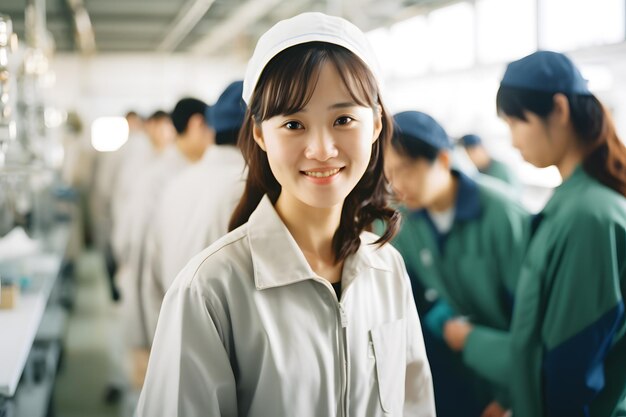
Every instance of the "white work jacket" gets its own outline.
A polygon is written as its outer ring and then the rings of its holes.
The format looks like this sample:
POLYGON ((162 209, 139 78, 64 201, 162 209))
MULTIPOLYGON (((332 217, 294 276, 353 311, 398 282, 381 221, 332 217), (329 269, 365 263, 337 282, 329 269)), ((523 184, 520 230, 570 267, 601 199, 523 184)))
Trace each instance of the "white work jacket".
POLYGON ((245 162, 238 148, 230 145, 213 145, 206 150, 201 161, 187 169, 171 181, 162 193, 153 221, 149 224, 144 245, 144 265, 142 269, 142 303, 149 342, 153 338, 163 297, 176 276, 192 257, 228 232, 228 225, 232 212, 240 199, 245 185, 245 162))
POLYGON ((364 232, 360 249, 345 260, 342 277, 343 296, 338 300, 331 285, 315 273, 266 196, 245 225, 223 237, 190 261, 167 292, 160 315, 145 382, 136 413, 141 417, 218 417, 314 417, 435 416, 432 380, 408 277, 401 256, 389 244, 381 248, 367 244, 377 237, 364 232))
POLYGON ((127 254, 127 227, 130 222, 129 218, 135 191, 138 183, 152 166, 162 159, 164 155, 159 155, 150 142, 149 138, 144 133, 135 133, 130 136, 128 142, 116 152, 120 161, 115 168, 116 172, 110 183, 111 213, 113 224, 111 243, 113 251, 118 261, 124 259, 127 254))
POLYGON ((161 192, 168 182, 191 164, 178 149, 173 145, 166 149, 161 157, 150 166, 137 182, 127 207, 129 212, 126 218, 128 223, 119 227, 125 232, 124 241, 124 257, 121 258, 116 278, 122 291, 122 308, 126 330, 126 340, 132 347, 148 347, 150 342, 146 333, 145 319, 143 315, 144 310, 141 305, 141 270, 143 263, 143 246, 148 225, 151 221, 161 192))

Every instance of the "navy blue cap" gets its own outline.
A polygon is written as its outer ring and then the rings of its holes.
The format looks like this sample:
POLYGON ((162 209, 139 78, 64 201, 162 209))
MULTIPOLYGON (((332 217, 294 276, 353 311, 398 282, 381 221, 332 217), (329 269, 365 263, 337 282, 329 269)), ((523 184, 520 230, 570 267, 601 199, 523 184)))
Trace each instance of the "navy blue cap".
POLYGON ((463 136, 459 139, 459 142, 465 147, 471 147, 476 146, 482 144, 482 140, 479 135, 472 134, 468 134, 463 136))
POLYGON ((450 138, 441 125, 430 116, 424 113, 416 111, 406 111, 394 115, 394 133, 410 137, 414 139, 422 141, 438 149, 451 149, 453 144, 450 138))
POLYGON ((242 98, 243 81, 235 81, 226 88, 212 107, 206 112, 205 117, 208 124, 212 126, 216 133, 240 129, 243 123, 246 110, 246 106, 242 98))
POLYGON ((568 57, 560 53, 548 51, 538 51, 519 60, 512 62, 508 65, 501 82, 501 86, 514 87, 527 89, 551 93, 558 93, 588 95, 592 95, 587 86, 587 82, 582 76, 579 70, 568 57))

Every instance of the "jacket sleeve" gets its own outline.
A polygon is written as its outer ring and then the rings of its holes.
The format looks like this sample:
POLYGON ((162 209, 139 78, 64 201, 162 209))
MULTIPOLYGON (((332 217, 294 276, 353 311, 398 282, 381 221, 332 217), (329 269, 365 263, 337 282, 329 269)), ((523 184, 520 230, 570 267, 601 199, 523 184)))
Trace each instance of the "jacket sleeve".
POLYGON ((177 284, 169 290, 164 300, 155 336, 145 381, 140 397, 136 415, 140 417, 236 417, 238 413, 237 407, 236 384, 230 358, 224 343, 228 337, 221 323, 227 323, 224 311, 217 300, 210 301, 195 288, 177 284))
POLYGON ((599 392, 605 388, 605 359, 614 342, 616 335, 624 330, 624 303, 621 291, 625 277, 624 258, 626 251, 623 228, 587 216, 581 219, 572 219, 574 225, 560 247, 555 248, 546 267, 546 306, 541 328, 544 350, 542 367, 543 377, 542 393, 545 400, 546 415, 552 417, 573 417, 590 415, 590 405, 599 392))
POLYGON ((476 325, 468 337, 463 352, 463 357, 464 363, 476 372, 477 374, 500 387, 506 387, 510 378, 511 372, 511 358, 512 358, 509 332, 490 328, 484 326, 476 325))
POLYGON ((420 323, 415 303, 410 288, 410 281, 403 264, 402 267, 407 285, 405 297, 407 332, 407 361, 405 391, 405 397, 404 416, 419 417, 436 417, 433 383, 429 363, 427 357, 420 323))
POLYGON ((507 303, 512 310, 514 294, 518 282, 522 264, 524 259, 529 238, 531 219, 530 215, 519 204, 509 203, 505 210, 501 213, 502 219, 496 224, 497 228, 494 232, 496 237, 493 242, 493 251, 497 254, 496 258, 498 262, 498 270, 503 286, 506 290, 507 303))
POLYGON ((153 339, 161 306, 165 293, 162 283, 162 273, 160 260, 163 255, 161 252, 159 225, 156 223, 150 226, 144 246, 144 253, 142 273, 141 304, 143 308, 145 329, 148 340, 151 343, 153 339))
POLYGON ((426 314, 422 316, 423 318, 424 326, 434 335, 441 340, 443 340, 443 330, 447 321, 458 316, 458 315, 446 301, 440 298, 426 314))

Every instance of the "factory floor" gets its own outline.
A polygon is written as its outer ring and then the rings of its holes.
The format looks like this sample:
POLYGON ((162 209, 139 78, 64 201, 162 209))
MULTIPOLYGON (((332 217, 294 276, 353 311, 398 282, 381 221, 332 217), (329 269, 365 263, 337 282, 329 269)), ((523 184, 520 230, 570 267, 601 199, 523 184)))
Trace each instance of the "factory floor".
POLYGON ((70 313, 65 336, 62 361, 57 376, 53 397, 52 409, 55 417, 132 417, 139 392, 129 389, 124 364, 128 356, 124 350, 119 305, 111 300, 103 255, 96 251, 86 250, 78 255, 75 264, 75 287, 74 305, 70 313))

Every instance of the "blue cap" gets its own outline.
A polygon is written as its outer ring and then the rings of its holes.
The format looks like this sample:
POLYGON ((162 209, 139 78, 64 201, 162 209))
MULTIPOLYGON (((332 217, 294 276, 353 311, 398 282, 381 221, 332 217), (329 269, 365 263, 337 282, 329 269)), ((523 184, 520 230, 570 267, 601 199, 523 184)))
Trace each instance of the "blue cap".
POLYGON ((220 96, 215 104, 206 112, 205 117, 209 125, 211 125, 217 134, 218 133, 240 129, 244 120, 246 110, 246 106, 242 99, 243 81, 235 81, 226 88, 220 96))
POLYGON ((587 81, 582 76, 580 72, 569 58, 563 54, 549 51, 538 51, 519 60, 512 62, 508 65, 501 82, 501 86, 513 87, 545 92, 552 93, 558 93, 588 95, 592 95, 587 86, 587 81))
POLYGON ((481 144, 482 142, 481 138, 477 135, 473 134, 469 134, 462 136, 459 140, 461 144, 465 147, 471 147, 476 146, 481 144))
POLYGON ((438 149, 451 149, 453 144, 450 138, 441 125, 430 116, 424 113, 416 111, 406 111, 394 115, 394 133, 404 135, 426 143, 438 149))

